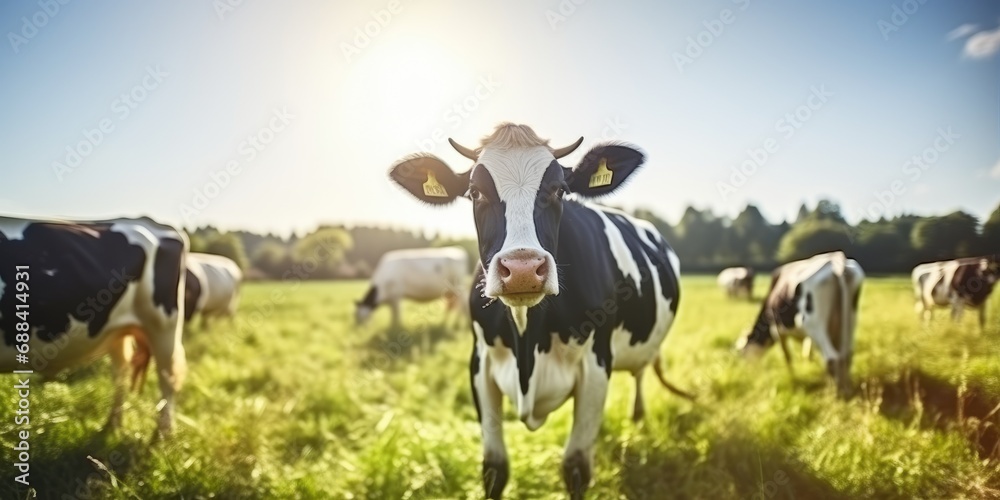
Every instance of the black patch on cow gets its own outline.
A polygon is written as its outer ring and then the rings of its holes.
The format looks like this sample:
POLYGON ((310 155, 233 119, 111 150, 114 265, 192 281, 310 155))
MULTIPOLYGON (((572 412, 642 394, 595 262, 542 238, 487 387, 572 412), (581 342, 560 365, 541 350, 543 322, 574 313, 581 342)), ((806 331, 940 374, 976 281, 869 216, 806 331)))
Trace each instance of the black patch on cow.
POLYGON ((961 260, 951 281, 951 289, 965 305, 975 308, 979 308, 987 301, 993 290, 997 273, 993 269, 993 265, 989 258, 985 258, 988 265, 986 270, 982 268, 983 258, 961 260))
POLYGON ((147 256, 142 247, 129 243, 125 235, 111 230, 111 224, 30 223, 25 228, 21 239, 0 239, 0 278, 6 285, 0 300, 0 311, 5 311, 0 323, 6 345, 15 344, 15 323, 20 320, 9 311, 15 311, 18 301, 15 287, 15 266, 29 265, 30 325, 40 340, 50 342, 67 332, 71 318, 87 324, 89 336, 96 336, 107 323, 111 311, 118 303, 128 284, 141 279, 147 256))
POLYGON ((186 270, 185 275, 185 321, 190 321, 194 314, 199 299, 203 291, 202 283, 193 272, 186 270))
POLYGON ((533 216, 536 234, 541 247, 553 255, 557 255, 558 247, 559 226, 561 221, 563 209, 563 200, 562 193, 569 190, 564 178, 563 169, 554 159, 545 170, 536 195, 533 216))
POLYGON ((470 376, 470 385, 472 389, 472 395, 476 410, 477 417, 481 423, 482 421, 482 415, 481 406, 475 380, 476 375, 479 373, 480 367, 480 359, 477 346, 477 342, 474 339, 469 368, 470 376))
MULTIPOLYGON (((675 311, 679 298, 678 282, 667 257, 667 245, 659 238, 648 238, 657 248, 652 249, 639 239, 637 230, 623 218, 615 223, 612 214, 606 214, 620 230, 629 250, 637 260, 641 275, 640 286, 644 290, 641 296, 631 278, 625 280, 611 252, 603 221, 598 214, 574 201, 564 200, 562 204, 562 218, 559 225, 556 259, 559 274, 560 294, 547 297, 538 305, 528 310, 526 330, 519 336, 509 309, 498 302, 492 304, 475 288, 470 295, 470 308, 474 320, 482 326, 486 343, 494 347, 500 342, 512 350, 516 357, 522 392, 526 394, 535 363, 535 352, 549 353, 556 339, 565 344, 572 342, 583 343, 593 335, 593 350, 598 362, 610 376, 612 367, 611 336, 614 329, 622 324, 634 334, 633 342, 648 340, 655 315, 655 293, 652 282, 652 272, 659 273, 665 296, 673 298, 672 307, 675 311), (641 255, 647 255, 654 265, 651 270, 641 255)), ((475 282, 483 280, 483 270, 478 269, 475 282)))
POLYGON ((473 170, 469 182, 469 191, 478 190, 481 194, 481 198, 473 201, 473 209, 478 238, 481 261, 487 265, 491 262, 495 254, 501 249, 506 236, 506 203, 500 200, 495 183, 491 175, 483 165, 477 165, 473 170))
POLYGON ((812 293, 808 293, 806 294, 805 311, 807 313, 812 313, 814 309, 813 304, 813 297, 812 293))
POLYGON ((361 301, 357 303, 358 307, 363 305, 372 308, 376 307, 377 293, 377 286, 371 285, 361 301))
POLYGON ((153 293, 153 302, 155 306, 162 307, 165 314, 172 315, 178 308, 178 300, 177 291, 180 283, 181 271, 184 267, 183 262, 185 251, 185 246, 182 240, 170 238, 162 238, 157 246, 154 258, 153 293))
POLYGON ((779 283, 782 269, 778 268, 772 275, 772 282, 768 293, 763 302, 759 313, 747 338, 748 343, 754 343, 764 347, 769 347, 774 344, 775 340, 771 334, 771 326, 778 326, 789 329, 794 327, 794 320, 798 310, 798 302, 802 293, 801 284, 790 290, 787 282, 779 283))

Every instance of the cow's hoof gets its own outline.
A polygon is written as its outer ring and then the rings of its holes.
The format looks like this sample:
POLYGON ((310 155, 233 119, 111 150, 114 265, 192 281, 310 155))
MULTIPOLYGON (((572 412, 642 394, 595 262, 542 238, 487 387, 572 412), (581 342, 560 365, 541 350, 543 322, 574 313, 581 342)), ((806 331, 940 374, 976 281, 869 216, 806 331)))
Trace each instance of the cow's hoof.
POLYGON ((563 462, 563 476, 569 495, 572 500, 582 500, 591 480, 591 467, 589 461, 582 451, 577 451, 566 457, 563 462))
POLYGON ((484 460, 483 465, 483 481, 486 498, 498 500, 502 498, 503 491, 509 478, 509 462, 504 458, 503 460, 484 460))

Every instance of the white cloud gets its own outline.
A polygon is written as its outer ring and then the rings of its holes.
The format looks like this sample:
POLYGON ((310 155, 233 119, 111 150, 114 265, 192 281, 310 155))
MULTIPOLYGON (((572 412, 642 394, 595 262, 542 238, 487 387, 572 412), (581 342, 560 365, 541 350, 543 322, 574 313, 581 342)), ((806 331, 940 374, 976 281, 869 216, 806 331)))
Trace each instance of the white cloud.
POLYGON ((1000 27, 992 30, 984 30, 974 34, 967 39, 964 49, 964 55, 968 57, 979 59, 986 58, 994 55, 1000 51, 1000 27))
POLYGON ((927 194, 932 190, 929 185, 925 183, 921 183, 914 186, 913 190, 913 194, 916 196, 927 194))
POLYGON ((995 179, 1000 179, 1000 160, 998 160, 998 161, 993 167, 990 172, 990 176, 995 179))
POLYGON ((947 34, 947 39, 951 41, 956 39, 965 37, 973 33, 979 28, 976 24, 967 23, 959 26, 947 34))

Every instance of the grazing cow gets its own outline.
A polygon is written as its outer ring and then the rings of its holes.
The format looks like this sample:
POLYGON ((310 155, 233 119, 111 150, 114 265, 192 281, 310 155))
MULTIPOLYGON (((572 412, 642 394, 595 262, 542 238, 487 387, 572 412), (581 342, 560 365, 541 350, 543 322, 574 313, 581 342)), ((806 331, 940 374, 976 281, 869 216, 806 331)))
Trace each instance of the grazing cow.
POLYGON ((742 292, 748 299, 752 299, 753 287, 755 276, 755 270, 749 267, 731 267, 723 270, 718 276, 717 280, 719 285, 726 293, 729 298, 737 298, 742 292))
POLYGON ((643 417, 641 379, 650 364, 664 383, 659 361, 661 345, 675 317, 679 299, 679 261, 672 249, 652 225, 617 211, 568 197, 571 192, 581 199, 603 196, 617 190, 644 161, 644 154, 625 144, 597 145, 571 170, 558 162, 581 144, 582 138, 570 146, 554 149, 528 126, 503 123, 473 151, 452 141, 452 146, 473 163, 466 171, 457 174, 435 155, 416 154, 393 165, 389 176, 418 199, 431 204, 447 204, 459 197, 470 198, 482 261, 470 299, 474 339, 470 368, 473 397, 481 425, 484 451, 483 476, 487 497, 500 498, 509 477, 509 464, 502 431, 502 401, 505 394, 528 430, 537 430, 551 413, 571 398, 575 399, 573 425, 562 463, 563 478, 572 498, 582 498, 591 480, 594 444, 600 429, 611 370, 629 371, 636 379, 635 419, 643 417))
POLYGON ((355 320, 358 325, 365 324, 375 308, 382 304, 388 304, 392 312, 392 325, 397 328, 400 323, 400 302, 403 298, 424 303, 445 297, 449 310, 458 309, 457 315, 464 312, 463 301, 457 301, 453 298, 460 295, 466 284, 469 266, 467 252, 459 247, 441 247, 437 248, 413 249, 390 251, 383 255, 373 272, 370 286, 362 300, 356 302, 355 320))
POLYGON ((235 261, 223 256, 200 253, 189 253, 187 260, 185 295, 185 321, 190 321, 196 312, 201 314, 202 328, 206 327, 209 317, 228 317, 231 321, 238 307, 240 286, 243 279, 243 273, 235 261))
POLYGON ((111 354, 116 388, 107 428, 119 426, 130 369, 133 389, 141 386, 150 356, 155 360, 162 398, 157 430, 168 435, 172 427, 175 394, 182 384, 186 366, 182 337, 184 266, 188 243, 185 235, 171 227, 159 224, 147 218, 92 222, 37 221, 0 217, 0 329, 4 342, 0 346, 0 372, 31 370, 48 378, 62 370, 85 362, 107 353, 111 354), (15 356, 25 351, 28 347, 27 362, 15 356))
POLYGON ((913 269, 912 278, 916 300, 916 310, 926 322, 933 317, 933 308, 938 306, 951 307, 953 320, 959 321, 966 307, 978 309, 980 327, 985 329, 986 317, 986 304, 996 283, 1000 278, 1000 255, 967 258, 922 264, 913 269))
POLYGON ((838 251, 783 265, 773 272, 771 286, 752 329, 737 341, 737 347, 743 355, 759 353, 773 345, 778 339, 790 370, 791 358, 786 342, 787 337, 792 336, 809 341, 818 348, 826 364, 827 373, 836 381, 838 390, 842 395, 848 392, 850 381, 849 377, 853 354, 858 303, 865 274, 859 264, 838 251))

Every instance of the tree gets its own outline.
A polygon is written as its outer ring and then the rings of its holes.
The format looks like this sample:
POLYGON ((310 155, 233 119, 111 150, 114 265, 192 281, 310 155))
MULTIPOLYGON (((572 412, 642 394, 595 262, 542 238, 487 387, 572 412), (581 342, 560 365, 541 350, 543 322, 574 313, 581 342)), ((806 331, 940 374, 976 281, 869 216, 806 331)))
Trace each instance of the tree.
POLYGON ((847 223, 842 214, 840 205, 828 199, 821 199, 818 203, 816 208, 812 215, 814 219, 823 220, 828 220, 847 225, 847 223))
POLYGON ((282 277, 286 271, 290 268, 291 260, 287 247, 284 245, 275 241, 262 241, 254 252, 251 262, 254 267, 267 275, 268 277, 276 279, 282 277))
POLYGON ((902 266, 908 266, 912 261, 910 245, 907 237, 902 234, 889 222, 884 220, 877 222, 862 222, 857 229, 857 239, 855 243, 855 257, 866 271, 874 273, 889 273, 897 270, 902 266))
POLYGON ((806 258, 823 253, 840 250, 849 252, 851 248, 851 239, 848 226, 829 220, 808 220, 802 223, 795 224, 789 232, 782 238, 777 255, 777 260, 781 263, 785 263, 806 258))
POLYGON ((300 270, 313 279, 331 279, 337 277, 340 263, 344 260, 346 250, 351 248, 353 243, 350 234, 343 229, 332 227, 321 227, 314 232, 304 237, 296 243, 292 253, 294 264, 300 267, 300 270))
POLYGON ((986 254, 1000 254, 1000 206, 998 206, 983 225, 981 240, 981 253, 986 254))
POLYGON ((242 269, 246 269, 248 260, 244 250, 242 242, 239 237, 232 233, 221 233, 210 239, 206 239, 205 245, 202 251, 206 253, 224 256, 231 259, 242 269))
POLYGON ((956 211, 948 215, 923 219, 914 226, 911 236, 911 243, 919 259, 923 261, 932 261, 945 260, 975 255, 979 249, 978 221, 974 216, 960 211, 956 211))

